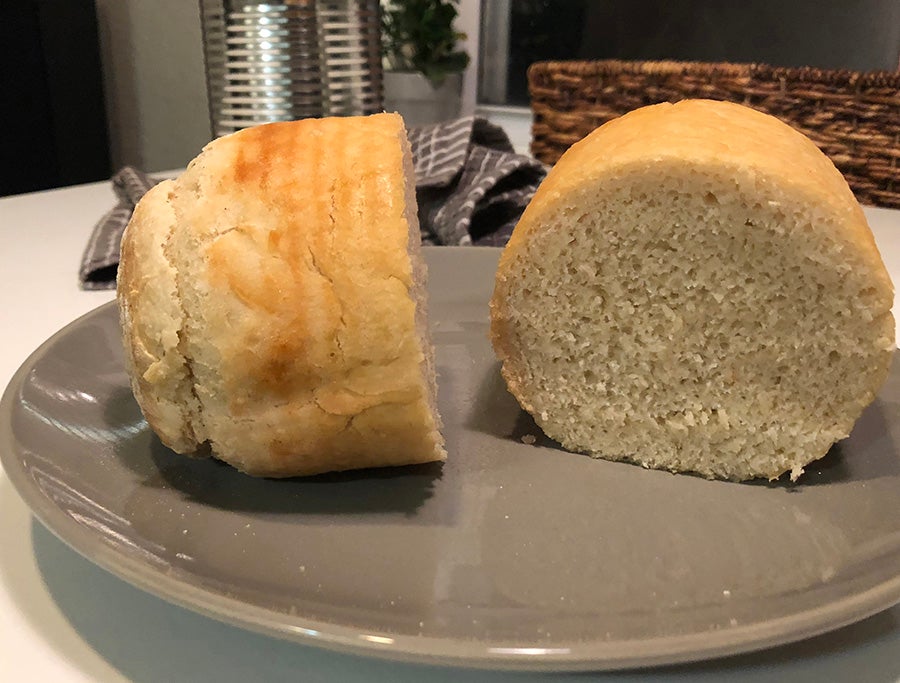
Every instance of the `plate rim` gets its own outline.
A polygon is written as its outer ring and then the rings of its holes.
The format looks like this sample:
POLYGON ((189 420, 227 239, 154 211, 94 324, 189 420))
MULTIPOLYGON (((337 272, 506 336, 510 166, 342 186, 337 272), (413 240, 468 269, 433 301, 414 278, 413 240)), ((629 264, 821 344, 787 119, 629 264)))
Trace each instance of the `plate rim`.
POLYGON ((41 523, 69 548, 109 573, 154 596, 213 619, 270 636, 333 651, 401 662, 491 670, 569 671, 615 671, 704 661, 787 645, 848 626, 900 603, 900 574, 867 589, 817 607, 768 620, 703 633, 638 640, 585 640, 542 647, 540 643, 511 643, 464 640, 460 638, 395 634, 363 634, 359 628, 303 617, 301 611, 293 615, 257 606, 186 581, 181 570, 165 572, 148 564, 91 534, 33 486, 16 452, 11 420, 19 395, 31 370, 62 339, 88 320, 109 316, 117 304, 114 299, 82 314, 50 336, 31 353, 14 374, 0 399, 0 463, 14 489, 41 523), (364 635, 381 636, 382 640, 365 639, 364 635))

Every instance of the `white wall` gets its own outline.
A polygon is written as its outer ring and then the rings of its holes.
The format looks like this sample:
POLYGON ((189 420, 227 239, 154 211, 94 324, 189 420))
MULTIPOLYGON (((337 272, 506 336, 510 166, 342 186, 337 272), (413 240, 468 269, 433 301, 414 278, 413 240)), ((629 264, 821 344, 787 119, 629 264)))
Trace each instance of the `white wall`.
POLYGON ((95 0, 110 138, 111 161, 114 169, 128 164, 150 172, 183 167, 210 138, 198 2, 194 0, 95 0))
POLYGON ((479 50, 480 26, 480 0, 460 0, 458 19, 456 23, 457 30, 466 34, 467 38, 463 42, 463 46, 467 51, 471 59, 470 66, 464 75, 462 113, 469 114, 475 110, 477 93, 477 58, 479 50))

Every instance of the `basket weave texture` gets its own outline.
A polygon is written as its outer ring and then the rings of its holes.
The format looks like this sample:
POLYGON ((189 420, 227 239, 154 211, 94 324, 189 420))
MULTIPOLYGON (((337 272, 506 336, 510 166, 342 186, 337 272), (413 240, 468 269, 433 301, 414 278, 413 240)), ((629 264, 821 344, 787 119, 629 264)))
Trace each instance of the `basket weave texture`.
POLYGON ((786 68, 755 64, 676 62, 635 62, 607 60, 587 61, 538 62, 529 67, 528 80, 533 115, 532 154, 545 163, 554 164, 565 150, 598 126, 629 111, 649 104, 693 98, 728 100, 749 106, 777 117, 807 135, 834 161, 861 203, 900 209, 900 72, 877 71, 863 72, 809 68, 786 68))

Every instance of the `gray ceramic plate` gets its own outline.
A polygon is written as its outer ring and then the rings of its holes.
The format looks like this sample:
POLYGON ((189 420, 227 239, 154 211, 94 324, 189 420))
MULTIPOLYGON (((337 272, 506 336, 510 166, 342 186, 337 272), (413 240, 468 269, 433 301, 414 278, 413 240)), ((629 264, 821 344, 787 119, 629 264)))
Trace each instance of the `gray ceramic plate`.
POLYGON ((792 641, 851 623, 900 601, 900 370, 896 365, 887 385, 853 432, 797 484, 724 484, 566 453, 543 437, 506 391, 488 341, 488 302, 498 253, 495 249, 426 249, 431 269, 431 309, 440 375, 440 399, 450 457, 446 464, 289 480, 255 480, 213 461, 193 461, 169 452, 148 430, 130 393, 122 363, 116 309, 108 304, 70 324, 36 351, 14 378, 0 405, 0 451, 5 472, 40 519, 73 548, 114 573, 159 596, 217 618, 271 634, 331 648, 399 659, 477 666, 546 669, 608 669, 703 659, 792 641))

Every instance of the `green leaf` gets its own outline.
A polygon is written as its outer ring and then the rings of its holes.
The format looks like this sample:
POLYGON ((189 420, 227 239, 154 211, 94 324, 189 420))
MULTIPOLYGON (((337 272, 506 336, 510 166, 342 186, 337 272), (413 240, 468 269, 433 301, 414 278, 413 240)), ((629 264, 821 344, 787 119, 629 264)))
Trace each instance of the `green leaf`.
POLYGON ((469 65, 469 57, 466 52, 457 48, 458 41, 465 39, 465 35, 455 30, 453 24, 458 14, 456 7, 458 0, 382 0, 382 50, 387 68, 402 70, 414 70, 422 73, 437 86, 448 74, 462 71, 469 65))

